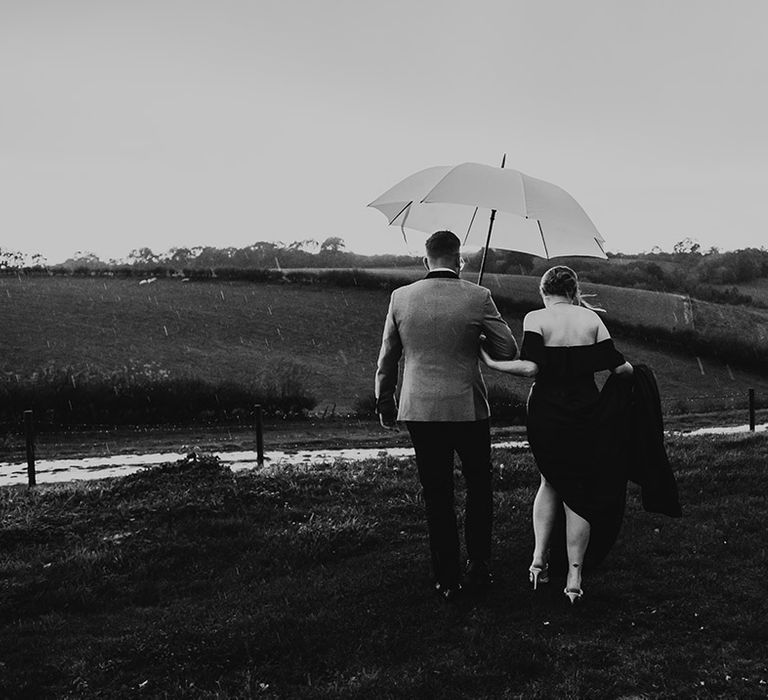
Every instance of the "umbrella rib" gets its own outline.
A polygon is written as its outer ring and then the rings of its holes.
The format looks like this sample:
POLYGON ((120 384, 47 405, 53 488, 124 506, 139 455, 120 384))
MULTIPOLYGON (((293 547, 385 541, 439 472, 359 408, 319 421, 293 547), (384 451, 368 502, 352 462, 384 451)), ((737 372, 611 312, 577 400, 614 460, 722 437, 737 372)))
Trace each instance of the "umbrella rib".
POLYGON ((412 204, 412 200, 411 200, 397 213, 395 217, 394 217, 389 221, 389 225, 392 225, 401 214, 412 204))
POLYGON ((546 256, 547 259, 550 259, 549 253, 541 226, 541 222, 537 219, 537 223, 539 230, 542 242, 546 256))
POLYGON ((470 232, 479 208, 475 206, 474 211, 467 229, 464 240, 463 245, 466 245, 470 232))

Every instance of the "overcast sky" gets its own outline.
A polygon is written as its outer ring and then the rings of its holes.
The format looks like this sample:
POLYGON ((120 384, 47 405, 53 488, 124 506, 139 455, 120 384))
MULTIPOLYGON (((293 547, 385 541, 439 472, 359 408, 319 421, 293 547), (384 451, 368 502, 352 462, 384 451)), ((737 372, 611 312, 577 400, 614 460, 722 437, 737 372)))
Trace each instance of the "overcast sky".
POLYGON ((640 252, 657 245, 667 249, 686 236, 722 249, 768 245, 768 40, 768 3, 763 0, 529 0, 385 0, 0 0, 0 247, 39 252, 55 263, 82 249, 117 258, 142 245, 158 251, 185 245, 245 246, 255 241, 342 237, 350 249, 364 253, 406 251, 399 232, 367 204, 403 177, 421 168, 472 161, 497 165, 506 152, 508 166, 562 186, 582 204, 613 251, 640 252))

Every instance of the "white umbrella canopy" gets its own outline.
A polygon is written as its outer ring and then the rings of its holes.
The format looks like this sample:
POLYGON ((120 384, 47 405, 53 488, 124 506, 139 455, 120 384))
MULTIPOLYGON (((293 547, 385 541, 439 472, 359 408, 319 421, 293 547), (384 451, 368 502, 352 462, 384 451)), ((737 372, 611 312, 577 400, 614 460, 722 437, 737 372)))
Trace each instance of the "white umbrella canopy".
POLYGON ((473 163, 465 163, 457 166, 438 166, 425 169, 407 177, 368 205, 383 212, 390 225, 401 227, 404 237, 406 228, 430 233, 442 229, 451 230, 461 238, 465 246, 490 246, 493 233, 493 247, 522 252, 549 259, 561 256, 583 256, 607 258, 603 247, 604 240, 586 213, 571 195, 558 186, 526 175, 516 170, 473 163))

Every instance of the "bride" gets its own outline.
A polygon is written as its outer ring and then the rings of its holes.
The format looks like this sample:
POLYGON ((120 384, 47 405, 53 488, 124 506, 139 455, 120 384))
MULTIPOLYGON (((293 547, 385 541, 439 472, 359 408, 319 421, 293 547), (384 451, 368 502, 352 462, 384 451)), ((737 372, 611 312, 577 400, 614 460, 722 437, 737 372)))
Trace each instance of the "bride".
POLYGON ((611 462, 610 438, 597 415, 599 392, 594 379, 595 371, 608 370, 618 375, 631 377, 633 368, 616 348, 596 308, 584 301, 576 273, 567 266, 557 266, 548 270, 540 280, 540 292, 545 308, 528 313, 523 321, 524 336, 519 360, 497 362, 481 350, 481 359, 494 370, 535 378, 528 400, 527 430, 529 443, 542 478, 533 505, 533 525, 535 545, 528 576, 534 588, 549 581, 550 540, 560 511, 564 510, 568 567, 564 593, 571 605, 583 599, 582 576, 585 555, 593 528, 623 515, 625 482, 613 475, 621 472, 611 462))

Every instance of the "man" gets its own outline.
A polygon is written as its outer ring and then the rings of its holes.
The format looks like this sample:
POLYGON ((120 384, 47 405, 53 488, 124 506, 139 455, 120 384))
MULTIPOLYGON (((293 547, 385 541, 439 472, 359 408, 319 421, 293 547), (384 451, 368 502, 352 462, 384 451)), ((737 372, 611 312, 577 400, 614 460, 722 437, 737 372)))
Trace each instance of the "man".
POLYGON ((454 452, 458 453, 466 485, 465 539, 468 557, 464 583, 480 589, 493 582, 490 569, 492 509, 489 410, 486 388, 479 369, 480 342, 494 359, 515 359, 518 347, 506 322, 501 317, 487 289, 460 279, 460 241, 451 231, 438 231, 426 241, 426 278, 393 291, 385 324, 376 377, 377 410, 383 427, 394 430, 397 419, 406 423, 415 451, 417 467, 425 501, 435 591, 450 602, 462 591, 458 533, 454 502, 454 452), (401 355, 405 361, 398 406, 394 398, 401 355))

